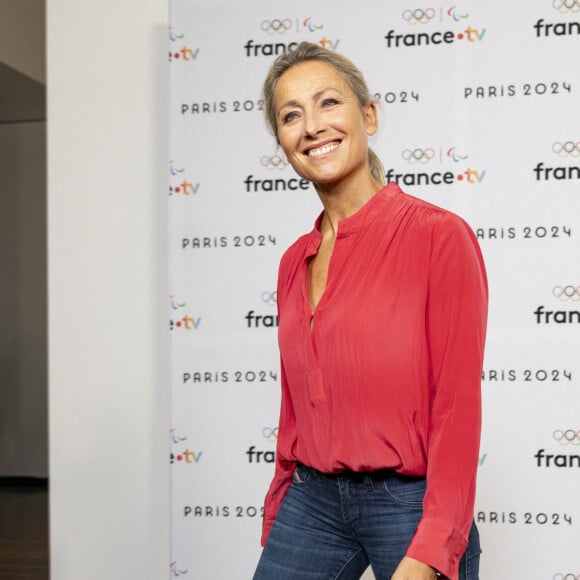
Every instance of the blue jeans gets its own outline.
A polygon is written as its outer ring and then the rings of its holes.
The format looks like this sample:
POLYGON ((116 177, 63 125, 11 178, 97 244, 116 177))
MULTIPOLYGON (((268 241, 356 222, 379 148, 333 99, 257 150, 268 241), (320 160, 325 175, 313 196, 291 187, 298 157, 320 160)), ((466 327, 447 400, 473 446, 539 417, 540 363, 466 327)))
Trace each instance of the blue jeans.
MULTIPOLYGON (((389 580, 406 551, 422 515, 422 502, 425 491, 425 478, 402 476, 388 470, 374 473, 328 476, 306 466, 298 465, 291 485, 283 502, 264 548, 253 580, 358 580, 370 563, 377 580, 389 580)), ((477 580, 480 550, 478 530, 473 524, 469 538, 469 544, 460 564, 459 580, 477 580)))

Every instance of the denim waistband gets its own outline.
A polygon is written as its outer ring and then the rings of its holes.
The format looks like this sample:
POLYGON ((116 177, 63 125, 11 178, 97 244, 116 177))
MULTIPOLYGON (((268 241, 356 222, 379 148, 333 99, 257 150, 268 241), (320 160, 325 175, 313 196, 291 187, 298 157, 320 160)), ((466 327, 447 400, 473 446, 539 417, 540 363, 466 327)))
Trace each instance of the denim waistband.
POLYGON ((333 474, 325 473, 298 462, 299 467, 312 475, 322 481, 331 481, 335 482, 339 480, 351 481, 359 483, 364 482, 370 482, 374 483, 390 479, 394 479, 411 482, 425 479, 425 476, 416 476, 400 474, 392 469, 384 469, 372 471, 358 471, 346 470, 333 474))

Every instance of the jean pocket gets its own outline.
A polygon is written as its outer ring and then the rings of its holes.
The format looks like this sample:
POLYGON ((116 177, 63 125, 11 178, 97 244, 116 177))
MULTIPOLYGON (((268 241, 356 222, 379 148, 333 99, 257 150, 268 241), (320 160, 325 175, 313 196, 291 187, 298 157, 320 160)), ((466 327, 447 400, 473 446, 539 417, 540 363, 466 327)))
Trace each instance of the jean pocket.
POLYGON ((383 485, 384 489, 392 500, 397 504, 402 506, 422 509, 423 501, 426 489, 426 479, 421 477, 393 476, 383 480, 383 485))
POLYGON ((309 468, 298 463, 293 474, 293 484, 301 487, 307 485, 311 482, 313 477, 312 470, 309 468))

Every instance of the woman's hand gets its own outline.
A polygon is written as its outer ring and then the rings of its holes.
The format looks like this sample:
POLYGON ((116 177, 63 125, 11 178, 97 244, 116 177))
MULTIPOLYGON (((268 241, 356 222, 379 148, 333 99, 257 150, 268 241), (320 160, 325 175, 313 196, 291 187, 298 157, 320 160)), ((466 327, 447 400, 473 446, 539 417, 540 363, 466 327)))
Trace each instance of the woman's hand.
POLYGON ((430 566, 424 563, 406 556, 400 562, 391 579, 392 580, 436 580, 437 576, 436 570, 430 566))

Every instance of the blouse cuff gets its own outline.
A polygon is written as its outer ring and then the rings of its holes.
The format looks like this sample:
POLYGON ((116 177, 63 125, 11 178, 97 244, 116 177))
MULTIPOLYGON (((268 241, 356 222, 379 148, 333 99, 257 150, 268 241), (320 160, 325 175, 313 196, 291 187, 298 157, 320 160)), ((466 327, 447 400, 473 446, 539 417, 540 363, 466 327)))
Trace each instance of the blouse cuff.
POLYGON ((407 551, 406 555, 429 565, 433 567, 445 577, 451 580, 458 580, 458 569, 461 558, 467 546, 467 539, 456 530, 449 526, 439 521, 423 518, 418 525, 415 535, 407 551))

